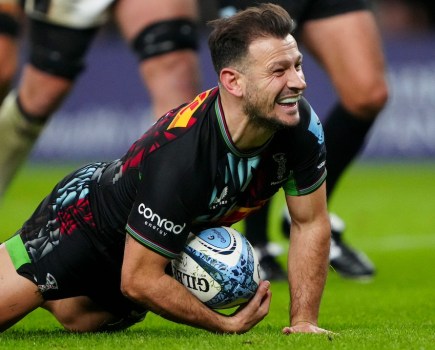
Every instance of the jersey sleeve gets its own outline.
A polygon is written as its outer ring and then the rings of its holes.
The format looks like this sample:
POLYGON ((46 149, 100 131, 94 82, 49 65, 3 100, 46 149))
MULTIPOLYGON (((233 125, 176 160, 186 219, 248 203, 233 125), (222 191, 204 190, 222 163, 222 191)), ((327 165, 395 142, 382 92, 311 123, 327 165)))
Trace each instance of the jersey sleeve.
POLYGON ((300 151, 296 153, 297 155, 293 161, 295 165, 288 180, 283 185, 284 192, 288 195, 295 196, 305 195, 313 192, 320 187, 325 180, 327 173, 325 165, 326 161, 326 150, 322 125, 316 113, 306 100, 302 100, 300 110, 302 122, 300 127, 296 129, 293 136, 294 141, 292 148, 300 151))

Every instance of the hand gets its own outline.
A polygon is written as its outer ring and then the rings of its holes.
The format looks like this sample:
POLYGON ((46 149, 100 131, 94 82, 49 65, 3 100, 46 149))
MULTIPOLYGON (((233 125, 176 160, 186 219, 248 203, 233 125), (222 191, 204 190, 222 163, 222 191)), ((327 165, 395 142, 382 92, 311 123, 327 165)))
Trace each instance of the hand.
POLYGON ((301 333, 320 333, 333 334, 333 333, 329 331, 319 327, 313 323, 308 321, 298 321, 300 322, 296 322, 293 326, 283 328, 282 333, 288 335, 288 334, 301 333))
POLYGON ((270 290, 270 281, 260 281, 260 283, 256 293, 250 301, 246 304, 241 306, 237 310, 232 316, 232 323, 234 326, 230 333, 237 333, 239 334, 247 332, 249 330, 262 320, 268 314, 270 305, 271 299, 272 294, 270 290))

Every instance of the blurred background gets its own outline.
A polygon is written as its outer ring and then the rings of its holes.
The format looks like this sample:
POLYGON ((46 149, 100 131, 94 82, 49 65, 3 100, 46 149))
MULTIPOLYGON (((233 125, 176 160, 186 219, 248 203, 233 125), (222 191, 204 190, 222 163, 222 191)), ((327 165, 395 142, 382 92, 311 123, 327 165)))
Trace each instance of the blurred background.
MULTIPOLYGON (((113 24, 109 24, 98 35, 87 56, 87 69, 79 78, 73 91, 44 132, 31 156, 30 162, 80 162, 98 159, 107 159, 120 156, 124 151, 153 121, 149 97, 138 75, 136 59, 120 36, 113 24)), ((391 98, 373 128, 361 160, 434 160, 435 153, 435 2, 427 0, 374 0, 373 5, 383 36, 391 98)), ((335 94, 326 75, 316 64, 309 55, 304 55, 304 69, 308 85, 306 95, 321 119, 335 100, 335 94)), ((214 86, 217 81, 209 59, 206 41, 207 31, 205 23, 218 15, 214 1, 199 1, 202 15, 201 63, 204 90, 214 86)), ((22 58, 26 56, 26 43, 22 41, 22 58)))

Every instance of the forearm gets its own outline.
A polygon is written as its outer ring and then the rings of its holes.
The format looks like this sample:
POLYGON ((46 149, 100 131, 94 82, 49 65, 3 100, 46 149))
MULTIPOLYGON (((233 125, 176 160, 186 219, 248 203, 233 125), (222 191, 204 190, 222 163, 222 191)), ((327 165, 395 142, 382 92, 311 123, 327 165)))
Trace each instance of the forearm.
POLYGON ((195 297, 180 283, 165 273, 165 268, 169 262, 169 260, 151 250, 144 247, 127 235, 123 265, 121 275, 121 290, 126 297, 166 319, 219 333, 243 333, 249 330, 264 318, 268 314, 271 297, 269 288, 270 282, 261 281, 256 294, 243 308, 239 308, 233 315, 227 316, 216 312, 206 306, 195 297))
POLYGON ((313 224, 302 227, 296 224, 292 225, 291 236, 291 240, 288 263, 290 295, 291 302, 290 313, 290 324, 294 325, 299 322, 304 321, 317 325, 319 309, 324 287, 326 281, 328 268, 329 258, 330 232, 328 223, 325 225, 313 224))
POLYGON ((168 275, 163 275, 152 285, 148 285, 137 289, 137 294, 128 295, 128 297, 141 304, 154 313, 166 319, 179 323, 181 323, 214 332, 219 333, 233 333, 237 330, 233 327, 231 318, 220 314, 207 307, 191 294, 184 286, 168 275))

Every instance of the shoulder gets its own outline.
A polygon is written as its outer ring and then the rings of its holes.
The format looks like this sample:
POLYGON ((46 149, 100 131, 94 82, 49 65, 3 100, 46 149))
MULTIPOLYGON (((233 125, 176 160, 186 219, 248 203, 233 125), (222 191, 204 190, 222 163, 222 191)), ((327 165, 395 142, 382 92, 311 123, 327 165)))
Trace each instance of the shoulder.
POLYGON ((316 148, 324 145, 324 134, 322 125, 319 118, 313 108, 305 98, 302 98, 299 102, 299 110, 300 120, 298 126, 286 128, 277 133, 275 139, 276 139, 276 143, 281 145, 281 147, 286 147, 291 151, 295 149, 307 149, 316 148))
POLYGON ((175 148, 175 154, 186 150, 181 150, 177 148, 182 143, 190 142, 195 145, 195 138, 199 137, 198 133, 204 132, 201 127, 208 119, 209 113, 217 95, 216 89, 211 89, 200 94, 190 103, 183 104, 171 110, 154 123, 132 146, 128 152, 129 155, 133 153, 136 161, 143 160, 152 154, 156 153, 161 154, 163 149, 171 148, 175 148), (191 132, 195 130, 199 132, 191 132))
POLYGON ((312 107, 306 99, 302 98, 300 102, 300 108, 301 124, 312 134, 316 137, 319 144, 324 142, 324 134, 322 125, 320 120, 318 116, 312 107))

